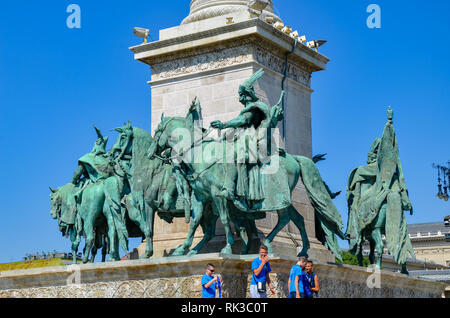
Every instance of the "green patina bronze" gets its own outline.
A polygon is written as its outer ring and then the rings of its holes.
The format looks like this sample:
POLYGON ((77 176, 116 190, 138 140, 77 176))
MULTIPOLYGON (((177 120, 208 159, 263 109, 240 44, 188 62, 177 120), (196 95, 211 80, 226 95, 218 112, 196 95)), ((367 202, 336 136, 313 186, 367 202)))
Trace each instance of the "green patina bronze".
MULTIPOLYGON (((221 253, 231 253, 233 238, 230 227, 230 212, 234 210, 244 218, 251 218, 257 213, 263 213, 275 210, 280 218, 275 228, 267 237, 265 243, 272 252, 271 243, 280 230, 292 220, 302 234, 303 248, 299 255, 306 255, 309 248, 309 242, 302 215, 291 204, 291 195, 301 176, 309 197, 315 208, 317 219, 320 225, 323 243, 340 259, 342 254, 337 243, 336 234, 344 239, 342 220, 332 201, 329 193, 314 162, 308 158, 287 154, 284 150, 273 147, 271 131, 282 118, 283 113, 278 104, 269 111, 268 105, 258 101, 252 85, 264 74, 260 70, 239 88, 239 100, 245 107, 238 117, 227 123, 216 121, 210 125, 220 130, 231 129, 219 140, 203 138, 199 140, 190 140, 185 148, 176 151, 183 173, 192 190, 194 200, 199 203, 195 214, 202 214, 201 208, 207 204, 212 204, 214 212, 219 215, 228 241, 221 253), (279 163, 272 173, 267 172, 273 168, 273 162, 279 163), (229 158, 235 159, 230 162, 229 158)), ((149 157, 160 155, 165 151, 174 151, 192 126, 188 118, 179 117, 163 118, 155 134, 155 141, 149 152, 149 157)), ((191 224, 191 229, 187 241, 191 243, 195 230, 196 224, 191 224)), ((182 249, 190 247, 188 243, 181 247, 182 249)))
POLYGON ((387 248, 397 263, 402 265, 402 272, 407 274, 406 261, 409 255, 414 257, 414 251, 407 230, 406 218, 403 211, 409 211, 413 215, 413 209, 409 197, 399 156, 398 143, 393 125, 393 111, 389 107, 388 114, 388 120, 382 138, 377 138, 373 143, 368 156, 368 165, 354 169, 349 178, 347 193, 349 214, 347 231, 346 235, 349 241, 350 251, 357 256, 362 267, 362 244, 367 240, 370 244, 370 262, 381 268, 382 257, 385 245, 381 236, 385 235, 387 248))
POLYGON ((281 94, 280 103, 270 108, 258 100, 253 86, 264 73, 261 69, 239 87, 239 99, 244 108, 239 116, 226 124, 215 120, 208 131, 201 126, 201 106, 197 98, 193 101, 186 117, 162 117, 154 138, 146 131, 128 124, 114 130, 119 133, 118 140, 108 153, 106 149, 107 140, 96 127, 98 138, 92 151, 79 159, 72 183, 51 192, 52 216, 57 219, 61 232, 71 238, 74 256, 83 236, 87 239, 83 261, 93 260, 97 249, 102 247, 104 254, 108 253, 112 262, 119 259, 118 249, 119 243, 126 252, 129 237, 142 237, 147 243, 144 259, 153 256, 153 239, 155 214, 170 224, 174 218, 183 218, 191 225, 185 243, 175 249, 173 255, 196 254, 215 236, 216 222, 219 218, 225 230, 226 244, 221 253, 231 254, 234 240, 230 225, 234 223, 242 240, 244 253, 248 252, 252 236, 256 234, 255 220, 266 218, 266 212, 277 211, 279 220, 272 232, 266 238, 265 243, 272 252, 271 243, 278 233, 292 220, 301 233, 303 248, 299 255, 307 255, 310 246, 303 218, 291 203, 291 194, 301 178, 315 212, 317 237, 338 259, 342 258, 336 235, 344 239, 342 219, 332 201, 339 193, 332 193, 322 179, 315 163, 324 159, 321 155, 313 159, 289 154, 276 145, 272 132, 284 115, 280 105, 285 92, 281 94), (203 230, 204 236, 201 242, 191 249, 195 232, 200 225, 203 230), (225 130, 218 140, 208 137, 213 129, 225 130))

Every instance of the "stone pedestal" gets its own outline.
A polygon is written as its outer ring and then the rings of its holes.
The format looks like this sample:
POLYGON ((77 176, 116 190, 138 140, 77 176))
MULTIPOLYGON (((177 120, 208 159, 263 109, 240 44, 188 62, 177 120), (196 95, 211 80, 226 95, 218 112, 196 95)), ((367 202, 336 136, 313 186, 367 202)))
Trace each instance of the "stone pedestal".
MULTIPOLYGON (((251 18, 247 5, 248 1, 234 1, 231 7, 229 1, 213 0, 194 0, 191 4, 191 13, 180 26, 160 31, 159 41, 132 47, 135 59, 151 66, 152 116, 152 133, 156 129, 162 114, 166 116, 185 116, 192 100, 197 96, 202 104, 204 126, 209 127, 210 122, 214 120, 228 121, 236 117, 243 108, 238 99, 238 87, 258 69, 263 68, 266 72, 254 88, 261 101, 269 105, 274 105, 279 101, 286 62, 286 57, 292 50, 295 41, 291 36, 277 29, 271 24, 266 22, 266 16, 273 16, 275 21, 280 19, 273 15, 271 0, 262 16, 251 18)), ((278 129, 286 131, 286 150, 293 154, 312 157, 311 108, 311 76, 313 72, 324 70, 329 59, 299 42, 293 54, 289 55, 287 78, 285 82, 286 100, 285 120, 278 129)), ((311 241, 311 256, 324 261, 329 261, 334 259, 316 239, 314 211, 310 203, 303 185, 300 181, 293 196, 294 207, 304 216, 308 234, 311 241)), ((188 227, 181 218, 173 224, 168 224, 157 218, 155 229, 155 248, 156 256, 166 255, 184 241, 188 227)), ((288 255, 296 255, 296 247, 301 241, 298 231, 291 225, 281 232, 274 243, 275 251, 288 255)), ((268 234, 277 224, 277 213, 268 213, 267 218, 257 224, 262 236, 268 234)), ((218 224, 218 236, 222 235, 221 226, 218 224)), ((202 233, 197 233, 196 242, 200 239, 202 233)))
MULTIPOLYGON (((201 298, 201 278, 205 273, 205 265, 212 262, 216 267, 216 272, 223 276, 222 294, 224 298, 249 298, 249 285, 251 278, 251 264, 256 255, 224 257, 218 254, 207 254, 191 257, 172 257, 159 259, 90 264, 74 267, 58 267, 4 272, 0 272, 0 298, 201 298), (79 282, 72 279, 78 276, 79 282)), ((445 284, 412 278, 396 273, 380 271, 380 285, 375 288, 370 288, 367 283, 370 278, 371 273, 360 267, 319 263, 315 263, 315 271, 319 278, 320 289, 319 298, 441 298, 447 285, 445 284)), ((269 259, 272 271, 270 276, 276 290, 276 295, 268 297, 287 298, 289 273, 296 259, 287 257, 274 256, 269 259)))

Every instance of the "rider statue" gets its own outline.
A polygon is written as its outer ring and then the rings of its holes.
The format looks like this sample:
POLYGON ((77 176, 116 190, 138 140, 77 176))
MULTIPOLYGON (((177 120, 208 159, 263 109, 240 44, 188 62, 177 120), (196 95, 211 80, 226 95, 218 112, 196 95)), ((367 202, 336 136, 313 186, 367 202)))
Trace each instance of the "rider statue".
POLYGON ((406 220, 403 211, 410 211, 412 216, 413 209, 409 199, 399 155, 397 140, 393 126, 393 112, 389 107, 388 114, 388 120, 382 138, 375 139, 369 152, 367 165, 354 169, 350 176, 347 191, 349 214, 347 231, 346 235, 349 240, 350 252, 357 255, 360 266, 362 262, 362 246, 366 238, 371 246, 370 263, 375 264, 375 248, 378 253, 377 266, 381 268, 381 255, 383 254, 384 246, 382 235, 385 234, 387 248, 397 263, 402 265, 402 272, 407 274, 406 261, 409 254, 414 258, 414 251, 407 230, 406 220))
MULTIPOLYGON (((263 165, 269 164, 270 160, 272 140, 271 131, 283 118, 283 112, 280 106, 281 102, 270 110, 268 106, 259 100, 254 89, 254 84, 261 78, 264 73, 262 68, 247 80, 239 87, 239 101, 245 106, 238 117, 226 123, 219 121, 215 121, 211 123, 212 127, 220 131, 229 128, 234 129, 231 133, 223 138, 229 140, 230 135, 237 144, 237 153, 235 157, 237 168, 237 176, 229 174, 223 189, 219 195, 230 200, 236 200, 234 194, 246 201, 250 210, 254 203, 265 199, 263 184, 260 170, 263 165)), ((285 95, 283 91, 281 99, 285 95)))
POLYGON ((72 181, 73 184, 78 185, 81 183, 86 186, 88 182, 96 183, 97 181, 106 179, 112 175, 114 171, 109 157, 106 151, 106 146, 108 141, 108 137, 104 138, 98 128, 94 126, 97 133, 98 138, 95 143, 93 150, 89 153, 80 158, 78 162, 78 168, 75 172, 72 181))
POLYGON ((107 218, 111 217, 114 221, 115 229, 119 235, 118 237, 123 247, 128 247, 128 235, 125 220, 125 212, 121 205, 121 200, 126 190, 126 186, 124 183, 124 177, 117 173, 117 165, 113 160, 112 155, 106 152, 106 146, 108 141, 108 137, 103 137, 99 129, 94 126, 98 137, 95 143, 93 150, 79 159, 78 164, 78 168, 75 172, 71 182, 75 185, 79 185, 81 188, 76 194, 77 202, 80 203, 81 201, 83 190, 90 185, 96 183, 103 182, 103 187, 105 195, 105 199, 108 207, 105 212, 107 218))

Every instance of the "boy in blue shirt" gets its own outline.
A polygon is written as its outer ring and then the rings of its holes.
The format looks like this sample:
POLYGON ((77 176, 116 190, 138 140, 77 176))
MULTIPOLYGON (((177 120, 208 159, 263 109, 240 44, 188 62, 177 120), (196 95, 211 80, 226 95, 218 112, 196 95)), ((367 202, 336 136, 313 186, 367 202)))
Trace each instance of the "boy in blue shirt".
POLYGON ((268 248, 264 245, 260 247, 260 256, 252 262, 252 279, 250 285, 250 293, 252 298, 267 298, 266 285, 267 283, 273 295, 275 294, 275 290, 270 280, 269 274, 271 271, 268 255, 268 248), (258 284, 259 282, 263 290, 258 290, 258 284))
POLYGON ((288 283, 289 287, 289 298, 304 298, 305 296, 304 281, 305 283, 305 274, 303 270, 306 265, 307 261, 306 257, 300 257, 297 263, 292 267, 288 283))
POLYGON ((208 264, 206 267, 206 272, 204 276, 203 275, 201 283, 202 285, 202 298, 216 298, 216 291, 219 287, 218 283, 222 284, 222 278, 217 276, 213 276, 215 272, 215 266, 212 264, 208 264))
POLYGON ((308 261, 305 268, 305 279, 306 277, 307 281, 305 284, 305 297, 308 298, 314 298, 314 293, 317 297, 319 290, 319 282, 318 277, 313 271, 314 265, 312 261, 308 261))

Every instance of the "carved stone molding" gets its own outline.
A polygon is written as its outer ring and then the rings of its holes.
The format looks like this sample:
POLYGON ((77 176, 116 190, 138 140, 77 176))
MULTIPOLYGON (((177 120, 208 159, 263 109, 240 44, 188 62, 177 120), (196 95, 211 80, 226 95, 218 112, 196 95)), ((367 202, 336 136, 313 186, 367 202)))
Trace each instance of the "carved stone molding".
MULTIPOLYGON (((197 54, 184 55, 179 53, 169 57, 166 56, 158 61, 154 61, 152 68, 152 81, 159 81, 192 74, 197 74, 203 72, 218 70, 224 68, 252 62, 256 62, 280 74, 284 74, 285 64, 285 59, 281 50, 272 45, 261 41, 257 42, 253 37, 249 39, 229 42, 218 47, 206 47, 196 52, 197 54)), ((310 87, 312 69, 304 64, 298 64, 293 61, 289 60, 288 77, 289 78, 307 87, 310 87)))

